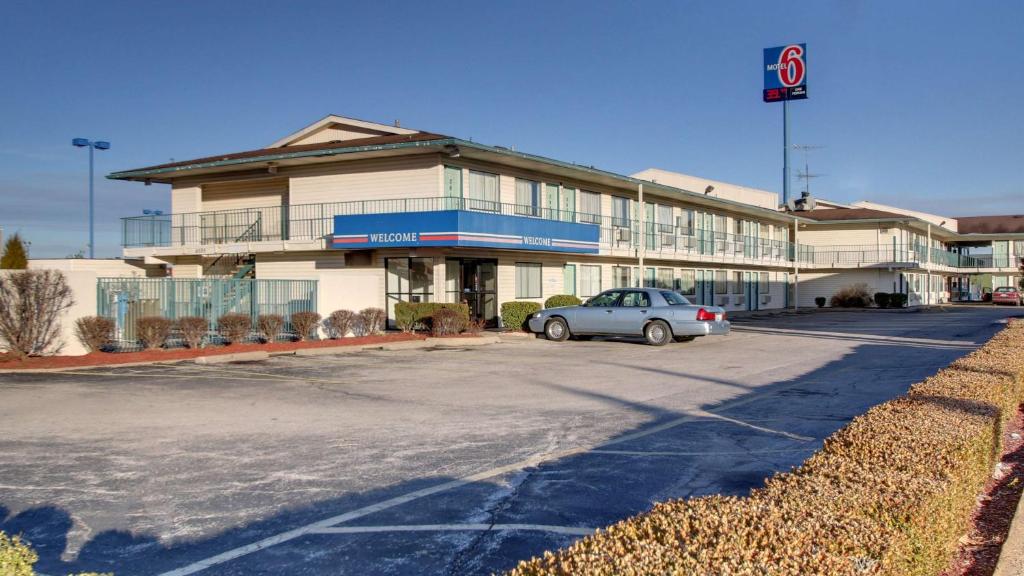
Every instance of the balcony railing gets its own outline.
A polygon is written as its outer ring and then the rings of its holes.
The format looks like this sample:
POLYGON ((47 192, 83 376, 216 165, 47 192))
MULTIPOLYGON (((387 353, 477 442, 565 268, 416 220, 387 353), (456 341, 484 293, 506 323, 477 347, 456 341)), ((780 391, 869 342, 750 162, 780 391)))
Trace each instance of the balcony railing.
POLYGON ((653 257, 704 256, 714 260, 732 261, 749 260, 774 263, 792 262, 796 259, 803 265, 845 267, 891 263, 934 264, 964 269, 984 268, 992 265, 991 256, 973 257, 937 249, 928 249, 919 245, 840 245, 822 246, 800 245, 798 253, 791 242, 678 226, 673 223, 647 223, 642 234, 640 222, 612 216, 456 197, 427 197, 336 202, 251 208, 122 218, 122 245, 127 248, 207 245, 290 240, 319 240, 333 234, 334 215, 431 212, 441 210, 465 210, 597 225, 600 229, 600 249, 614 252, 639 250, 642 241, 646 253, 653 257))

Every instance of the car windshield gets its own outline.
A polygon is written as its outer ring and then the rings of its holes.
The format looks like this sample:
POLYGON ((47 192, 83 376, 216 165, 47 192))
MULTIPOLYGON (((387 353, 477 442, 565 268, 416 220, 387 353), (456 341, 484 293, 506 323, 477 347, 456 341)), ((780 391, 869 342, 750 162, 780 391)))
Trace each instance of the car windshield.
POLYGON ((995 290, 997 292, 1004 293, 1015 292, 1015 289, 1011 287, 1000 287, 995 290))
POLYGON ((683 296, 675 292, 669 291, 663 291, 660 293, 669 305, 690 305, 691 303, 683 296))

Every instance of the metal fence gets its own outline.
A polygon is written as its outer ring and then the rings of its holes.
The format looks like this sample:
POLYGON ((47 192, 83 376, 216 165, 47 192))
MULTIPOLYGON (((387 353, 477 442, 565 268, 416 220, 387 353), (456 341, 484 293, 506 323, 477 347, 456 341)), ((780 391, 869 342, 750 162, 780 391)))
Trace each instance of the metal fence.
POLYGON ((174 320, 188 316, 202 317, 208 321, 211 341, 217 341, 216 326, 219 317, 228 313, 250 314, 254 323, 260 314, 279 314, 285 318, 285 332, 292 332, 290 314, 300 311, 315 311, 317 302, 317 280, 231 279, 214 278, 192 279, 166 278, 99 278, 97 288, 97 314, 114 320, 116 324, 116 346, 120 351, 138 348, 135 326, 137 318, 148 316, 160 316, 174 320))

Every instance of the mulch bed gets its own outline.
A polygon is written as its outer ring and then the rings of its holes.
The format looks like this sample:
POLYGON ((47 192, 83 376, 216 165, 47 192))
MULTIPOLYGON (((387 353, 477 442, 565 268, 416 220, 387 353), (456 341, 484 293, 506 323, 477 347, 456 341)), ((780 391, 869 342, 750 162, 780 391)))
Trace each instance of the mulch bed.
POLYGON ((361 346, 413 340, 423 340, 427 336, 418 334, 395 333, 373 336, 353 337, 334 340, 322 340, 298 342, 279 342, 264 344, 236 344, 198 349, 164 349, 118 353, 96 352, 80 356, 61 356, 31 357, 24 361, 20 361, 8 354, 0 354, 0 370, 90 367, 134 363, 185 360, 199 357, 257 351, 272 353, 287 352, 307 348, 321 348, 351 346, 361 346))
POLYGON ((1003 544, 1007 536, 1024 487, 1024 409, 1019 409, 1014 418, 1008 422, 1004 434, 1004 449, 1001 459, 1005 474, 1002 478, 989 480, 972 519, 972 527, 969 533, 961 539, 959 548, 948 568, 939 576, 991 576, 996 568, 1003 544))

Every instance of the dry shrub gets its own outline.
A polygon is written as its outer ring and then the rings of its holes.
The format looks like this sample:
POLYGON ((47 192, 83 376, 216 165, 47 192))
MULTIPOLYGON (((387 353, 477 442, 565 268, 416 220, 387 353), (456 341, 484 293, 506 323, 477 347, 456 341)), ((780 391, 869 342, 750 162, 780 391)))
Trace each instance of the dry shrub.
POLYGON ((149 350, 158 349, 164 346, 170 335, 173 326, 173 322, 166 318, 158 316, 145 316, 137 319, 135 323, 137 338, 145 348, 149 350))
POLYGON ((177 322, 178 330, 187 347, 193 349, 197 349, 201 347, 203 340, 209 331, 208 321, 203 317, 191 316, 181 317, 177 322))
POLYGON ((843 287, 832 296, 830 302, 830 306, 835 307, 855 307, 860 308, 869 306, 873 303, 869 286, 863 282, 849 286, 843 287))
POLYGON ((252 319, 250 315, 239 313, 229 313, 223 315, 218 318, 218 330, 220 334, 229 344, 242 342, 249 334, 252 328, 252 319))
POLYGON ((75 323, 75 330, 76 336, 82 344, 91 352, 95 352, 100 351, 103 346, 113 340, 116 326, 114 321, 108 318, 99 316, 90 316, 77 319, 75 323))
POLYGON ((468 319, 465 331, 473 335, 478 335, 483 332, 486 327, 487 320, 483 318, 479 318, 475 319, 468 319))
POLYGON ((273 342, 281 332, 284 325, 284 320, 283 316, 276 314, 260 314, 257 319, 257 330, 260 337, 264 342, 273 342))
POLYGON ((323 322, 329 338, 333 339, 344 338, 348 333, 352 331, 357 319, 357 314, 350 310, 336 310, 330 314, 328 318, 323 322))
POLYGON ((468 321, 464 315, 455 310, 448 308, 440 308, 433 313, 431 322, 433 336, 439 336, 454 335, 459 334, 467 328, 468 321))
POLYGON ((319 313, 311 311, 300 311, 292 314, 291 319, 292 327, 297 334, 300 341, 309 340, 320 321, 321 317, 319 313))
POLYGON ((386 313, 382 308, 369 307, 362 310, 358 313, 358 319, 355 325, 357 335, 364 336, 380 334, 383 330, 386 317, 386 313))
POLYGON ((62 273, 54 270, 41 270, 0 274, 0 346, 8 349, 16 358, 23 359, 30 355, 41 355, 58 352, 62 346, 60 339, 60 315, 73 304, 72 294, 62 273))
POLYGON ((512 575, 767 574, 793 576, 807 574, 850 576, 878 575, 921 576, 941 573, 955 552, 960 537, 967 532, 979 493, 989 479, 1000 454, 1003 427, 1024 398, 1024 321, 1016 321, 978 350, 915 386, 904 396, 876 406, 827 439, 821 450, 790 472, 776 475, 745 498, 713 496, 658 503, 651 511, 620 522, 565 549, 520 563, 512 575))

